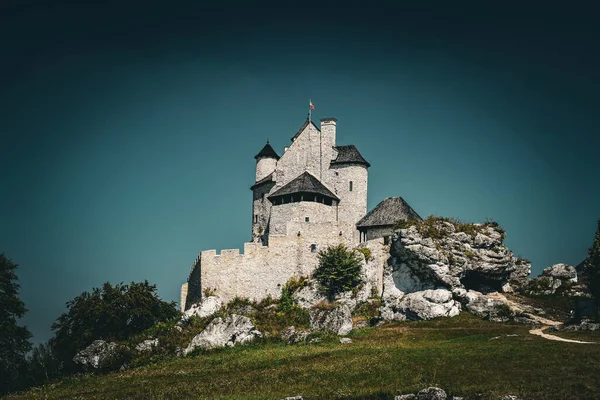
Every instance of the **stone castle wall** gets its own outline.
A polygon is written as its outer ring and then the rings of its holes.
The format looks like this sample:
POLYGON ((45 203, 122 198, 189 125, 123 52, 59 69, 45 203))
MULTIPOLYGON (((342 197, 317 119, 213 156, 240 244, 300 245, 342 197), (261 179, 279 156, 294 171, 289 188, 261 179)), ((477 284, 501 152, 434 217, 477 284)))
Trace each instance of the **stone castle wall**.
MULTIPOLYGON (((190 281, 181 287, 181 304, 185 304, 185 310, 203 297, 204 290, 208 289, 225 302, 232 301, 236 296, 258 301, 268 296, 279 299, 282 288, 291 277, 310 276, 318 264, 317 252, 311 250, 312 241, 301 235, 300 237, 274 236, 272 246, 263 246, 258 243, 245 243, 242 255, 238 249, 224 250, 219 254, 214 250, 203 251, 190 276, 190 281)), ((370 248, 373 256, 364 264, 365 279, 371 285, 375 286, 381 295, 383 288, 383 271, 388 259, 389 246, 383 246, 383 239, 379 238, 362 244, 358 247, 370 248)), ((321 241, 316 251, 324 249, 329 245, 348 244, 342 237, 330 237, 329 242, 321 241)))

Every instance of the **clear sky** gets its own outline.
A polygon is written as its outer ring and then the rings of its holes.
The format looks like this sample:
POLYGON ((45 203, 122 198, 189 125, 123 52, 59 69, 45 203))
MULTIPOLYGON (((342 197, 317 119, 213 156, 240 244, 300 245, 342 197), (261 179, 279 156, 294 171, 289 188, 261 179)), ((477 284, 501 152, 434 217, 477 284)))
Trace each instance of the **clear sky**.
POLYGON ((372 166, 369 171, 369 210, 387 196, 402 196, 423 217, 434 214, 476 222, 494 218, 507 230, 506 244, 516 253, 533 261, 533 275, 557 262, 576 264, 584 259, 600 215, 599 156, 600 62, 598 16, 589 8, 534 6, 501 2, 497 7, 470 2, 428 2, 428 6, 368 3, 365 9, 306 1, 299 5, 259 2, 241 9, 234 3, 123 1, 6 1, 0 3, 0 250, 18 264, 22 299, 30 310, 23 321, 40 342, 50 338, 50 324, 64 311, 66 301, 107 281, 113 283, 150 280, 164 299, 178 301, 180 288, 201 249, 240 248, 251 236, 251 194, 256 154, 268 139, 280 154, 307 117, 309 97, 316 106, 312 119, 338 118, 338 144, 355 144, 372 166))

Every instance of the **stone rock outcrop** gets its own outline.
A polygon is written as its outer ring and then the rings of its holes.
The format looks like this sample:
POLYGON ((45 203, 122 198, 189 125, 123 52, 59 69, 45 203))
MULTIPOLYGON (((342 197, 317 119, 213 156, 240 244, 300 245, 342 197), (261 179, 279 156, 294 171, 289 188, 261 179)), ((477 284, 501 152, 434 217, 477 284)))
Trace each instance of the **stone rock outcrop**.
POLYGON ((76 363, 85 366, 90 366, 96 369, 105 368, 111 366, 118 354, 118 344, 114 342, 107 343, 105 340, 96 340, 83 350, 78 352, 72 360, 76 363))
POLYGON ((400 295, 385 294, 383 305, 381 309, 381 317, 385 320, 395 320, 400 321, 408 319, 411 320, 425 320, 445 316, 452 317, 458 315, 461 309, 460 303, 453 299, 452 292, 446 289, 429 289, 400 295))
POLYGON ((351 332, 353 324, 352 323, 352 317, 350 308, 345 304, 341 304, 331 309, 325 308, 320 308, 316 307, 309 310, 310 327, 311 331, 325 331, 340 335, 346 335, 351 332))
POLYGON ((217 317, 199 334, 195 336, 187 347, 183 352, 184 356, 188 354, 196 348, 200 348, 205 350, 223 347, 232 347, 241 344, 248 343, 263 335, 257 330, 251 320, 247 317, 235 314, 231 314, 224 319, 217 317))
POLYGON ((523 282, 520 288, 521 292, 527 295, 550 295, 559 294, 563 296, 578 297, 589 297, 590 295, 587 286, 579 280, 576 268, 567 264, 556 264, 543 270, 542 274, 538 277, 534 279, 529 279, 523 282))
POLYGON ((396 396, 394 399, 397 400, 446 400, 447 396, 446 392, 440 388, 434 387, 430 387, 420 391, 416 394, 409 394, 396 396))
POLYGON ((305 341, 309 334, 309 332, 305 330, 296 330, 295 326, 291 326, 286 328, 281 331, 280 336, 283 341, 288 344, 295 344, 300 343, 305 341))
POLYGON ((495 318, 507 310, 502 299, 489 300, 485 296, 490 293, 512 291, 510 282, 524 279, 530 272, 530 265, 527 261, 514 257, 502 243, 503 237, 502 230, 491 224, 457 225, 447 220, 427 221, 427 228, 412 226, 396 231, 392 238, 389 264, 384 272, 381 314, 384 320, 415 320, 457 315, 465 309, 478 315, 495 318))
POLYGON ((157 338, 155 339, 149 339, 139 343, 136 345, 135 349, 140 352, 146 352, 150 351, 159 344, 159 339, 157 338))
POLYGON ((210 296, 205 298, 199 303, 192 305, 188 310, 183 313, 181 320, 183 322, 187 321, 190 317, 194 316, 202 318, 209 316, 214 314, 222 308, 222 302, 220 298, 214 296, 210 296))

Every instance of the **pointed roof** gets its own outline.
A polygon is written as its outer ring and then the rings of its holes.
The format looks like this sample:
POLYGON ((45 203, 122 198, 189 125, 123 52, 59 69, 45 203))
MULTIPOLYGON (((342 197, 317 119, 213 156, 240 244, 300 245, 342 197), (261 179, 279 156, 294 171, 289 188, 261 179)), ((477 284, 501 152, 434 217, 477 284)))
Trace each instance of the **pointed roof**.
POLYGON ((334 146, 334 149, 338 152, 335 160, 331 161, 331 165, 356 164, 360 164, 364 165, 368 168, 370 165, 362 156, 358 150, 354 145, 345 145, 343 146, 334 146))
POLYGON ((340 199, 326 187, 315 177, 308 172, 305 172, 268 196, 269 200, 286 195, 298 193, 302 193, 319 194, 336 200, 340 199))
POLYGON ((267 183, 274 183, 273 177, 274 173, 272 173, 270 174, 258 181, 253 185, 252 185, 250 189, 253 190, 259 186, 260 186, 267 183))
POLYGON ((264 157, 275 158, 277 161, 280 158, 273 148, 271 146, 267 140, 266 144, 262 149, 254 158, 256 159, 264 157))
POLYGON ((414 220, 423 220, 410 206, 402 197, 390 197, 383 200, 355 225, 360 228, 378 226, 386 226, 395 224, 399 219, 414 220))
MULTIPOLYGON (((291 139, 292 142, 300 135, 309 124, 309 120, 307 119, 298 131, 291 139)), ((320 128, 315 125, 314 122, 310 121, 310 124, 316 129, 320 132, 321 131, 320 128)))

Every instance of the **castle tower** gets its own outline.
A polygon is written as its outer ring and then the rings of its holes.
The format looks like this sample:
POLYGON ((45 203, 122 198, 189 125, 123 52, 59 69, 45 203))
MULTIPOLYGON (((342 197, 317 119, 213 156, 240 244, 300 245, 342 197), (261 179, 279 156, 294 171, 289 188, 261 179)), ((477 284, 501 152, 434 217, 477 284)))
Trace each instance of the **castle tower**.
POLYGON ((258 182, 264 178, 268 175, 275 171, 276 164, 280 157, 276 153, 267 140, 266 144, 258 154, 254 157, 257 161, 256 168, 256 182, 258 182))
MULTIPOLYGON (((339 210, 339 220, 351 222, 353 226, 367 213, 368 168, 371 166, 361 155, 354 145, 334 146, 334 156, 330 164, 330 169, 333 175, 335 192, 340 197, 339 210)), ((359 230, 353 229, 354 241, 358 243, 359 239, 359 230)))
POLYGON ((266 244, 268 223, 269 219, 271 203, 265 198, 275 184, 274 173, 279 157, 267 140, 266 144, 259 153, 255 156, 256 162, 256 183, 250 188, 253 192, 252 229, 252 241, 266 244))

